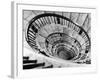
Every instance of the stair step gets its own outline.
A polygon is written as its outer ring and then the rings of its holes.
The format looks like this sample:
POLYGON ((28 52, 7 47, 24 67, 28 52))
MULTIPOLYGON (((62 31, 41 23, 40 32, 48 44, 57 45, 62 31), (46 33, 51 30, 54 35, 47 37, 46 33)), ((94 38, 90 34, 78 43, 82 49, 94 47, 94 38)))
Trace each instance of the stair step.
POLYGON ((32 63, 37 63, 37 60, 25 60, 24 59, 23 64, 32 63))
POLYGON ((45 66, 45 63, 44 62, 42 63, 33 64, 23 65, 23 69, 31 69, 39 67, 41 67, 45 66))
POLYGON ((53 65, 49 65, 51 66, 42 67, 45 68, 53 68, 53 65))
POLYGON ((28 60, 30 58, 28 56, 24 56, 23 58, 24 60, 28 60))

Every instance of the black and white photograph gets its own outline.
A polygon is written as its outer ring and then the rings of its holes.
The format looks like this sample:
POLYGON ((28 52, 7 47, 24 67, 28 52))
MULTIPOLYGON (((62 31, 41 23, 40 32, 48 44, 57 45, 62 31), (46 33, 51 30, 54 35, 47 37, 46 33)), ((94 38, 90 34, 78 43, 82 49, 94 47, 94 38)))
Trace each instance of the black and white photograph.
POLYGON ((12 57, 12 64, 11 71, 12 77, 16 78, 16 77, 20 78, 21 76, 22 78, 33 77, 54 76, 72 74, 89 73, 96 72, 97 68, 97 54, 95 50, 95 44, 96 38, 95 34, 96 24, 96 8, 86 7, 77 7, 71 6, 65 5, 67 6, 53 5, 46 5, 26 3, 20 3, 14 2, 12 5, 12 16, 14 16, 12 19, 12 57))
POLYGON ((81 67, 85 67, 85 65, 91 65, 91 13, 79 12, 58 11, 37 10, 30 10, 24 9, 22 12, 22 38, 23 46, 22 44, 23 52, 22 54, 23 58, 23 62, 22 67, 23 65, 23 70, 39 69, 56 68, 81 67))
POLYGON ((0 80, 13 80, 11 79, 18 80, 100 80, 100 57, 100 24, 100 0, 1 0, 0 9, 1 7, 0 20, 1 18, 0 27, 1 32, 0 47, 1 45, 0 51, 1 55, 0 59, 1 63, 0 70, 0 80))

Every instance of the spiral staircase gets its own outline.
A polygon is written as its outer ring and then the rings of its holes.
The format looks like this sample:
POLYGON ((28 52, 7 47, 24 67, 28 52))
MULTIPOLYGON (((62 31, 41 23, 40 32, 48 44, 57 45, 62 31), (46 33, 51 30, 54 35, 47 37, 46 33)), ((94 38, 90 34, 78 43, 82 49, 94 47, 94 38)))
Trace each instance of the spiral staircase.
MULTIPOLYGON (((31 14, 31 17, 27 17, 26 20, 27 18, 28 24, 26 28, 25 26, 25 41, 27 42, 31 49, 37 52, 36 54, 39 54, 49 58, 57 60, 59 63, 59 61, 63 63, 61 64, 66 64, 69 62, 75 64, 91 64, 90 53, 91 46, 90 37, 90 14, 88 13, 83 13, 65 12, 43 12, 39 14, 36 14, 34 11, 33 13, 37 15, 35 15, 31 14)), ((24 56, 23 59, 23 69, 30 69, 39 67, 42 68, 53 68, 55 65, 55 63, 51 61, 50 60, 50 64, 46 66, 44 65, 48 62, 44 61, 38 64, 38 58, 34 60, 30 60, 24 56), (28 64, 31 63, 33 64, 28 64)))

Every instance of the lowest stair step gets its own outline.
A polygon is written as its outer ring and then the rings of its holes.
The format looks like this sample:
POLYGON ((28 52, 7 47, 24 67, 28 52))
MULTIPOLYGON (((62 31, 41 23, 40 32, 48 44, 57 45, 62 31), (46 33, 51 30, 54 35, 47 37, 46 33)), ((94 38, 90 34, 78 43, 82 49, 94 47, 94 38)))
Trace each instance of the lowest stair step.
POLYGON ((46 65, 45 64, 44 62, 42 63, 38 63, 36 64, 32 63, 34 64, 23 65, 23 69, 30 69, 38 67, 42 67, 46 65))

